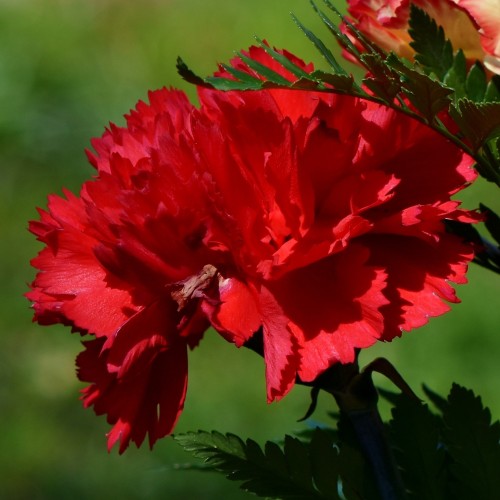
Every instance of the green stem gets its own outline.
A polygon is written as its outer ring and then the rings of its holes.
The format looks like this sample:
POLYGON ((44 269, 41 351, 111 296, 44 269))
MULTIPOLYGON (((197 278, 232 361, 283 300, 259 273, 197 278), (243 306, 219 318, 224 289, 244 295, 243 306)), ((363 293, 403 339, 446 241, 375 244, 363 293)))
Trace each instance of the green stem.
MULTIPOLYGON (((349 382, 339 389, 331 391, 334 396, 341 411, 351 423, 361 450, 371 467, 382 500, 403 500, 407 498, 406 491, 385 432, 384 426, 377 407, 378 394, 372 380, 371 375, 373 371, 377 371, 387 376, 399 387, 413 398, 414 394, 391 364, 383 358, 376 359, 361 372, 357 372, 354 376, 351 367, 345 380, 349 382)), ((345 366, 340 365, 338 369, 342 370, 345 366)))
POLYGON ((371 467, 378 487, 379 493, 382 500, 402 500, 407 498, 404 486, 390 447, 386 438, 385 431, 380 415, 376 407, 368 410, 353 411, 347 412, 347 416, 353 427, 361 449, 364 455, 371 467))

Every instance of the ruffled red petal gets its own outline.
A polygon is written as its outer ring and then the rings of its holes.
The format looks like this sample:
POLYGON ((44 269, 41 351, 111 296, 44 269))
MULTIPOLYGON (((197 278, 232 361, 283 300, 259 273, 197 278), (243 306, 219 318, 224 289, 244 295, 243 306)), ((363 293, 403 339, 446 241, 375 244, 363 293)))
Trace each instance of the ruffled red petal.
POLYGON ((159 438, 171 433, 183 409, 187 386, 187 347, 185 342, 174 335, 175 329, 163 304, 157 303, 138 313, 121 328, 113 341, 100 339, 85 342, 86 350, 80 354, 77 360, 79 379, 93 384, 83 390, 82 398, 86 407, 93 406, 96 414, 106 414, 108 422, 114 426, 108 435, 108 449, 112 448, 116 442, 120 443, 119 452, 123 452, 131 441, 140 446, 147 434, 151 448, 159 438), (171 336, 167 337, 165 332, 171 331, 171 336))

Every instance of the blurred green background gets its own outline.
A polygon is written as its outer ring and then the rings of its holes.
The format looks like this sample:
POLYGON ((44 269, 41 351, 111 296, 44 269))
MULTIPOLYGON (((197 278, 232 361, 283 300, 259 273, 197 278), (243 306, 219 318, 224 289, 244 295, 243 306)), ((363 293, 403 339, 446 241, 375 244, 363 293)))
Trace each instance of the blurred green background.
MULTIPOLYGON (((77 398, 80 386, 74 372, 74 359, 80 348, 80 339, 61 327, 42 328, 32 324, 28 302, 22 297, 35 274, 28 264, 40 247, 27 230, 27 221, 36 217, 35 206, 45 206, 47 194, 66 187, 78 193, 79 185, 93 173, 83 153, 91 137, 100 135, 109 120, 123 125, 122 115, 147 95, 147 90, 170 85, 186 89, 192 97, 195 92, 175 74, 175 61, 178 54, 201 75, 212 73, 216 61, 227 61, 235 50, 251 46, 254 34, 322 65, 313 48, 287 15, 292 10, 304 23, 333 44, 306 0, 142 0, 0 0, 0 214, 2 299, 0 303, 1 350, 0 355, 0 499, 71 499, 104 498, 110 495, 126 499, 159 498, 239 499, 248 496, 222 478, 208 473, 179 471, 171 465, 189 460, 170 438, 159 441, 154 450, 130 448, 123 456, 106 451, 105 433, 109 430, 104 418, 82 408, 77 398)), ((498 333, 500 278, 473 266, 469 284, 458 291, 464 301, 451 314, 434 320, 430 325, 399 340, 367 350, 362 357, 363 364, 381 354, 388 357, 418 392, 421 381, 444 393, 454 380, 478 391, 497 417, 500 413, 498 366, 500 339, 498 333)), ((176 431, 219 429, 264 441, 304 427, 295 421, 305 413, 309 403, 308 391, 298 386, 280 403, 266 405, 262 361, 248 351, 237 351, 210 331, 201 346, 190 355, 190 384, 186 407, 176 431)), ((500 210, 497 190, 481 181, 467 195, 471 208, 480 200, 500 210)), ((323 395, 315 417, 323 421, 334 405, 323 395)))

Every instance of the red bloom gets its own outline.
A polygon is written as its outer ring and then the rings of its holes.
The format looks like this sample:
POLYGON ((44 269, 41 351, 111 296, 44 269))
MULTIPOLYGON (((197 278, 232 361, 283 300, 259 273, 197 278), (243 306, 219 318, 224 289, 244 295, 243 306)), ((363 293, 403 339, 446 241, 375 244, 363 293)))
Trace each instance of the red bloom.
MULTIPOLYGON (((184 404, 187 379, 187 347, 195 347, 210 324, 231 343, 241 346, 259 329, 263 335, 268 401, 280 398, 290 390, 297 376, 309 382, 334 363, 354 361, 355 349, 368 347, 378 340, 389 340, 449 310, 445 301, 458 302, 450 282, 465 283, 466 264, 473 258, 471 248, 444 230, 443 219, 470 221, 475 219, 449 198, 473 180, 472 160, 430 129, 390 109, 348 97, 301 91, 217 92, 200 88, 201 109, 193 107, 182 92, 164 89, 149 94, 150 105, 140 102, 127 118, 127 128, 113 127, 92 144, 97 154, 88 153, 98 175, 83 185, 80 195, 50 196, 48 209, 30 229, 46 246, 32 262, 40 270, 27 297, 33 301, 36 320, 42 324, 63 323, 93 337, 78 358, 79 378, 92 384, 83 391, 83 402, 114 424, 107 441, 110 448, 119 440, 121 453, 132 439, 139 446, 148 433, 151 444, 172 430, 184 404)), ((251 48, 249 55, 291 78, 260 49, 251 48)), ((251 72, 240 60, 239 69, 251 72)))

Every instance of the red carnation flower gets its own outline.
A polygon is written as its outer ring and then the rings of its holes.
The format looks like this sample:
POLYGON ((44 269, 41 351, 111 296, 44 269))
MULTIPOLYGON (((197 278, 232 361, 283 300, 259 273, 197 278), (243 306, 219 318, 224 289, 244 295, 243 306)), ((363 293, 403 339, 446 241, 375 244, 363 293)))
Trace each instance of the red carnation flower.
MULTIPOLYGON (((302 91, 221 92, 199 89, 201 108, 193 107, 182 92, 165 89, 149 93, 149 105, 141 101, 128 117, 126 129, 113 126, 92 145, 97 153, 88 155, 98 174, 83 185, 79 198, 66 191, 65 198, 50 195, 48 209, 29 228, 46 246, 32 262, 39 270, 29 295, 40 324, 64 323, 79 332, 93 336, 77 359, 79 379, 91 383, 83 392, 84 405, 106 416, 113 427, 107 438, 109 449, 119 440, 122 453, 131 441, 140 445, 148 433, 150 444, 172 431, 182 409, 187 386, 187 347, 194 348, 210 324, 229 341, 241 347, 258 331, 262 332, 268 400, 280 399, 289 391, 297 377, 309 382, 333 364, 353 362, 356 349, 368 347, 378 340, 388 341, 449 310, 447 302, 458 302, 450 282, 465 283, 466 266, 473 256, 470 247, 444 230, 444 219, 472 222, 475 216, 463 211, 449 198, 475 178, 471 159, 429 128, 385 107, 353 98, 302 91)), ((248 55, 291 79, 262 49, 251 48, 248 55)), ((312 68, 284 51, 285 55, 309 72, 312 68)), ((239 60, 234 62, 242 71, 253 72, 239 60)))

